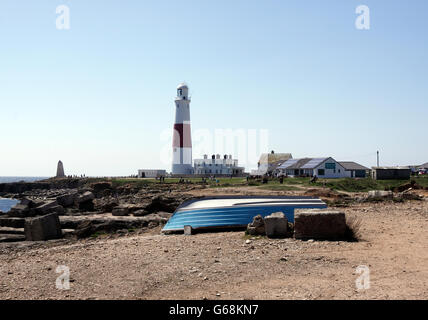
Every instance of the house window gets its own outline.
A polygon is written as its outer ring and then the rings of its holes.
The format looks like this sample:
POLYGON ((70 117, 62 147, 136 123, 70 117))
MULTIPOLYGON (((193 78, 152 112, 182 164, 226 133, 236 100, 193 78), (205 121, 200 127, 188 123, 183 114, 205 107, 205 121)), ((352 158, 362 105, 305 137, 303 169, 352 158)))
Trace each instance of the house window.
POLYGON ((318 175, 321 176, 325 175, 325 170, 323 169, 318 169, 318 175))

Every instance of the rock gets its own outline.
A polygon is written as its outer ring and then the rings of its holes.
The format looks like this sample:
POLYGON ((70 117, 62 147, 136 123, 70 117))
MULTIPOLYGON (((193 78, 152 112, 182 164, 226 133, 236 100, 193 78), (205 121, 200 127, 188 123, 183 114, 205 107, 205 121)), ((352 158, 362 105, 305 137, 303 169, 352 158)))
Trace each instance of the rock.
POLYGON ((87 191, 82 194, 83 195, 78 196, 77 201, 77 203, 87 202, 88 201, 96 199, 93 193, 89 191, 87 191))
POLYGON ((288 222, 286 216, 281 212, 276 212, 264 218, 265 228, 265 230, 267 237, 272 238, 276 238, 285 237, 287 236, 288 226, 288 222))
POLYGON ((252 242, 252 241, 248 239, 248 240, 245 241, 246 244, 251 244, 252 242))
POLYGON ((77 192, 73 193, 67 194, 65 194, 57 197, 56 200, 57 201, 59 205, 63 206, 64 208, 68 208, 73 206, 75 201, 75 199, 77 196, 77 192))
POLYGON ((424 198, 419 195, 409 192, 400 192, 402 193, 398 193, 396 197, 393 199, 398 200, 421 200, 424 198))
POLYGON ((4 227, 0 227, 0 235, 5 234, 11 234, 20 235, 24 235, 24 228, 18 228, 4 227))
POLYGON ((295 213, 294 234, 296 239, 313 239, 334 240, 343 239, 346 231, 346 221, 345 214, 341 212, 328 210, 329 209, 296 209, 295 213))
POLYGON ((73 233, 78 238, 85 238, 90 236, 95 232, 95 228, 93 224, 90 220, 85 221, 81 222, 73 233))
POLYGON ((27 241, 41 241, 53 239, 57 239, 62 238, 62 232, 60 223, 58 215, 56 213, 52 213, 47 215, 33 218, 29 218, 25 220, 25 236, 27 241))
POLYGON ((93 183, 90 185, 93 190, 93 191, 97 198, 111 194, 112 187, 112 183, 110 182, 95 182, 97 183, 93 183))
POLYGON ((84 211, 94 211, 94 204, 93 199, 94 201, 95 197, 93 193, 89 191, 88 191, 77 197, 76 202, 79 209, 79 210, 84 211))
POLYGON ((154 197, 153 197, 150 203, 144 208, 147 212, 152 213, 160 211, 170 212, 174 212, 177 207, 178 207, 179 203, 179 202, 176 198, 168 197, 156 196, 154 197))
POLYGON ((81 216, 64 216, 60 217, 61 227, 64 229, 75 229, 76 235, 80 237, 86 237, 98 231, 107 232, 113 232, 122 229, 133 229, 146 227, 151 223, 156 226, 167 222, 171 215, 171 214, 161 212, 156 214, 151 214, 143 217, 123 216, 113 216, 108 214, 100 216, 101 215, 81 216), (85 229, 87 230, 80 230, 85 229))
POLYGON ((128 209, 129 213, 132 213, 139 210, 143 210, 146 206, 147 205, 137 204, 130 204, 126 203, 128 204, 123 204, 120 206, 125 207, 128 209))
POLYGON ((13 234, 0 234, 0 243, 5 242, 12 242, 25 241, 25 236, 21 235, 13 234))
POLYGON ((25 205, 29 207, 30 208, 34 208, 36 205, 34 201, 30 199, 24 197, 24 198, 21 199, 20 202, 21 205, 25 205))
POLYGON ((151 213, 147 211, 144 209, 140 209, 142 210, 138 210, 134 212, 133 211, 133 215, 137 217, 145 216, 151 213))
POLYGON ((119 206, 117 207, 115 207, 112 211, 112 215, 115 216, 127 216, 129 215, 129 211, 127 207, 119 206))
POLYGON ((119 203, 115 201, 109 201, 111 202, 107 202, 102 205, 101 208, 103 212, 112 212, 115 207, 119 206, 119 203))
POLYGON ((367 199, 372 200, 377 200, 392 199, 393 197, 393 193, 394 192, 390 191, 372 190, 370 191, 369 191, 367 195, 367 199))
POLYGON ((30 209, 28 205, 24 204, 18 204, 11 208, 7 214, 10 217, 18 217, 22 218, 30 216, 30 209))
POLYGON ((150 221, 147 226, 150 230, 151 229, 158 227, 156 226, 159 226, 159 222, 157 221, 150 221))
POLYGON ((53 213, 55 213, 59 215, 64 215, 66 211, 65 210, 61 205, 57 205, 59 206, 52 207, 50 211, 48 212, 53 213))
POLYGON ((189 225, 185 225, 184 228, 184 235, 192 235, 193 233, 193 228, 189 225))
POLYGON ((258 215, 254 217, 252 223, 248 224, 247 229, 247 233, 251 235, 264 235, 265 233, 265 223, 263 217, 260 215, 258 215))
POLYGON ((24 228, 25 223, 25 219, 21 218, 9 217, 3 217, 1 218, 0 219, 0 227, 20 228, 24 228))
POLYGON ((45 215, 54 211, 51 210, 58 207, 58 204, 56 200, 51 200, 46 202, 45 202, 35 208, 36 213, 40 215, 45 215))

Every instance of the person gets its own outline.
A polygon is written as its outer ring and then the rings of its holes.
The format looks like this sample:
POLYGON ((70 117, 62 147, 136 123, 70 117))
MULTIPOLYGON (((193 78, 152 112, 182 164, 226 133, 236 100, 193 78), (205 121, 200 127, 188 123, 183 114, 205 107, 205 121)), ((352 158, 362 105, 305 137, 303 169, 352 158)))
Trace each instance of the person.
POLYGON ((262 178, 262 182, 263 184, 267 184, 268 182, 268 176, 266 175, 265 174, 262 178))

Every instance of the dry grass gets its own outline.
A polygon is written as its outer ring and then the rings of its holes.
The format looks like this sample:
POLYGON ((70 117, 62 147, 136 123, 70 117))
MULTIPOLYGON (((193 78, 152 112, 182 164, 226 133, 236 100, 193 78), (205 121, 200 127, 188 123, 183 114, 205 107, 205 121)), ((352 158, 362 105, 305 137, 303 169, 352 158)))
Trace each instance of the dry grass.
POLYGON ((347 241, 356 242, 361 240, 361 229, 362 219, 358 217, 354 216, 350 216, 352 217, 347 217, 346 222, 346 227, 345 238, 347 241))

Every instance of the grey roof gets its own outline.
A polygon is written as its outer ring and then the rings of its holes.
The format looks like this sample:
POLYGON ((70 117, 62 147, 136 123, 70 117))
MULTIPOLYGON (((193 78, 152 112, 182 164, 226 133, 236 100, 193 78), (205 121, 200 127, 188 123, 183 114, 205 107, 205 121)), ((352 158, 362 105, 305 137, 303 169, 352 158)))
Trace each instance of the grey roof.
POLYGON ((369 170, 369 168, 363 166, 355 162, 349 161, 340 161, 339 164, 347 170, 369 170))
POLYGON ((298 160, 295 164, 290 166, 288 169, 299 169, 301 168, 308 163, 311 159, 312 158, 301 158, 303 159, 298 159, 298 160))
POLYGON ((426 163, 425 163, 419 166, 417 166, 417 168, 422 169, 428 168, 428 162, 426 163))
MULTIPOLYGON (((294 169, 309 168, 305 166, 312 161, 317 162, 319 158, 302 158, 298 159, 290 159, 286 161, 281 165, 277 168, 280 169, 294 169)), ((327 159, 329 158, 325 158, 323 159, 327 159)))
POLYGON ((290 159, 288 160, 287 160, 281 164, 278 168, 279 169, 284 169, 288 168, 292 165, 293 165, 299 161, 299 159, 290 159))
POLYGON ((310 159, 307 163, 300 167, 303 169, 313 169, 320 165, 321 163, 330 158, 312 158, 314 159, 310 159))

